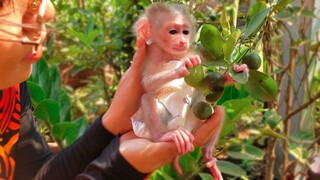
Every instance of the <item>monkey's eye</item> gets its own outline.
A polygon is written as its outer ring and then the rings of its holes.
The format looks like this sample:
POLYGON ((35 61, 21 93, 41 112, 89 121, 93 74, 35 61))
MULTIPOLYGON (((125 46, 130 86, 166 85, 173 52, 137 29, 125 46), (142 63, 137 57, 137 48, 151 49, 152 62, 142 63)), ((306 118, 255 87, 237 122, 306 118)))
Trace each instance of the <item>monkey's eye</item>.
POLYGON ((169 33, 173 35, 177 33, 177 30, 170 30, 169 33))
POLYGON ((189 33, 189 31, 187 30, 183 30, 183 34, 188 35, 189 33))

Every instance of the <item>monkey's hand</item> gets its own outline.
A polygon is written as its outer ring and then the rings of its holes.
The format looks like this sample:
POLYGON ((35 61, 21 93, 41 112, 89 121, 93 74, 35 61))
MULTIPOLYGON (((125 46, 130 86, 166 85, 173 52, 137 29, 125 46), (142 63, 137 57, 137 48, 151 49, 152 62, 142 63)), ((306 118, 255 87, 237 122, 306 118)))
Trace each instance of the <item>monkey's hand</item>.
MULTIPOLYGON (((234 64, 233 66, 233 70, 235 73, 239 73, 243 72, 247 74, 248 77, 249 75, 249 69, 247 65, 246 64, 242 64, 238 65, 239 64, 234 64)), ((229 72, 226 72, 224 76, 225 82, 227 84, 231 84, 235 82, 235 80, 231 77, 229 72)))
POLYGON ((185 154, 194 150, 193 142, 194 138, 192 134, 187 130, 183 128, 182 128, 175 129, 177 130, 167 132, 158 140, 161 141, 173 141, 176 145, 179 153, 181 154, 185 154))
POLYGON ((187 70, 194 67, 200 64, 201 64, 201 60, 199 56, 198 55, 194 55, 189 57, 188 57, 182 60, 183 63, 182 64, 179 68, 176 69, 176 71, 178 78, 181 78, 190 74, 191 73, 187 70))
POLYGON ((206 163, 206 167, 210 169, 211 172, 214 177, 215 180, 223 180, 223 178, 220 171, 217 166, 217 159, 213 157, 212 156, 212 148, 208 147, 203 147, 202 150, 204 159, 206 163))

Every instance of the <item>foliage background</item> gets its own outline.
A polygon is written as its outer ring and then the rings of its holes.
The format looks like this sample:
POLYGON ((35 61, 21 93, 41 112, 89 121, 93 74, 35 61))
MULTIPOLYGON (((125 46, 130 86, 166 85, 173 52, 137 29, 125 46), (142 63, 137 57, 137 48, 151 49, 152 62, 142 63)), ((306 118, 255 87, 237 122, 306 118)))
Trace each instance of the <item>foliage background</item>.
MULTIPOLYGON (((225 35, 235 27, 246 28, 253 17, 270 4, 277 4, 281 7, 264 19, 261 27, 255 27, 254 35, 241 42, 258 52, 263 59, 263 67, 262 71, 270 75, 277 83, 279 91, 277 98, 271 103, 258 101, 253 98, 244 90, 240 90, 235 87, 229 87, 219 103, 225 106, 227 119, 215 154, 219 160, 218 164, 226 179, 273 179, 273 177, 284 178, 305 178, 304 174, 313 174, 308 170, 309 165, 313 162, 313 158, 319 156, 319 142, 320 126, 319 109, 320 71, 316 68, 319 61, 319 37, 315 36, 318 28, 311 23, 318 19, 312 5, 315 1, 292 1, 288 0, 270 1, 257 0, 221 1, 202 0, 192 1, 169 1, 188 4, 199 24, 211 24, 220 28, 221 34, 225 35), (224 17, 237 20, 236 25, 232 24, 226 29, 224 17)), ((56 18, 49 26, 51 30, 46 45, 46 49, 43 59, 34 66, 33 73, 28 82, 32 95, 35 112, 40 124, 43 133, 49 142, 56 142, 62 148, 66 147, 79 137, 90 123, 98 116, 107 109, 117 88, 118 82, 125 70, 129 67, 135 48, 135 38, 131 28, 137 18, 151 1, 147 0, 134 1, 128 0, 108 0, 104 1, 94 0, 75 0, 69 1, 53 0, 56 10, 56 18)), ((211 179, 203 165, 201 158, 201 152, 197 150, 181 158, 183 168, 186 172, 181 179, 192 179, 196 178, 211 179)), ((170 164, 153 173, 150 179, 178 179, 177 175, 173 171, 170 164)))

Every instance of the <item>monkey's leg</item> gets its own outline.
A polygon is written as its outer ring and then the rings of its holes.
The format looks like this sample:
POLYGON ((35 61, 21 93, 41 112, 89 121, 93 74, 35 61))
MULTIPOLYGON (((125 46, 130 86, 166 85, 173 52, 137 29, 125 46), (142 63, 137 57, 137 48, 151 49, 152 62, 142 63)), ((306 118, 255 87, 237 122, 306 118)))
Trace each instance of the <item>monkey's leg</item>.
POLYGON ((165 133, 160 139, 160 141, 173 141, 176 145, 179 153, 184 154, 191 152, 194 150, 193 142, 194 138, 192 134, 187 130, 183 128, 178 128, 178 129, 171 131, 165 133))
MULTIPOLYGON (((249 69, 247 65, 245 64, 239 64, 241 65, 234 64, 233 68, 234 72, 239 73, 239 72, 243 72, 247 74, 248 76, 249 74, 249 69)), ((234 78, 233 80, 229 73, 228 71, 227 73, 225 73, 224 77, 226 85, 227 84, 231 84, 235 82, 234 78)))
POLYGON ((150 131, 152 140, 156 141, 164 134, 166 130, 160 118, 156 104, 156 100, 153 95, 147 93, 143 95, 141 99, 141 110, 143 114, 144 120, 144 122, 146 126, 150 131))
POLYGON ((216 128, 214 133, 211 138, 202 148, 203 157, 206 163, 206 167, 210 169, 211 172, 215 179, 216 180, 223 180, 223 178, 220 171, 217 166, 216 161, 217 161, 216 158, 214 158, 212 154, 215 146, 218 141, 220 133, 222 129, 223 123, 223 117, 218 124, 218 125, 216 128))

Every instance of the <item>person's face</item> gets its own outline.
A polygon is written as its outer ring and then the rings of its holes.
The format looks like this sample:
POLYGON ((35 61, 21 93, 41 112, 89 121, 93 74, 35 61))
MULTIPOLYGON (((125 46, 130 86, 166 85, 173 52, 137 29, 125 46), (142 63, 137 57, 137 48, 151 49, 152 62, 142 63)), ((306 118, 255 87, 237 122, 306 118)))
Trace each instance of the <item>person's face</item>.
POLYGON ((39 60, 42 55, 42 47, 41 45, 46 36, 45 27, 31 29, 24 26, 14 25, 11 23, 22 24, 30 24, 34 27, 41 27, 38 25, 47 22, 54 17, 54 8, 50 0, 44 1, 46 0, 5 0, 4 7, 0 8, 0 90, 14 85, 20 83, 28 78, 31 72, 33 62, 39 60), (40 2, 45 4, 45 9, 42 7, 45 11, 41 13, 41 10, 37 10, 37 12, 33 12, 28 8, 28 4, 33 3, 39 5, 40 2), (26 44, 21 42, 27 38, 27 42, 32 42, 26 44), (43 14, 43 18, 38 18, 40 14, 43 14))

